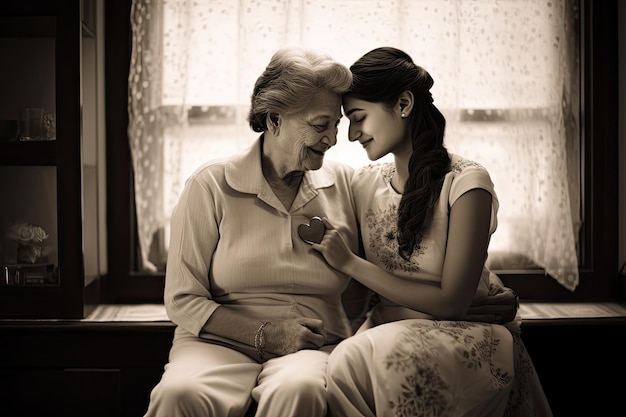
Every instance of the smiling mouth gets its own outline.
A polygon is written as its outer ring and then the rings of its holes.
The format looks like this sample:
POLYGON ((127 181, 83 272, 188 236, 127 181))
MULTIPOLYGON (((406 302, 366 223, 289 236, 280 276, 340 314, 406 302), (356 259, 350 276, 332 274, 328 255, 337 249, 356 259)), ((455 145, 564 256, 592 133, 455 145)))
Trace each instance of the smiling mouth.
POLYGON ((312 148, 308 148, 310 151, 320 156, 324 156, 325 154, 325 152, 316 150, 312 148))
POLYGON ((372 139, 369 140, 365 142, 361 143, 363 147, 364 148, 365 148, 374 140, 372 139))

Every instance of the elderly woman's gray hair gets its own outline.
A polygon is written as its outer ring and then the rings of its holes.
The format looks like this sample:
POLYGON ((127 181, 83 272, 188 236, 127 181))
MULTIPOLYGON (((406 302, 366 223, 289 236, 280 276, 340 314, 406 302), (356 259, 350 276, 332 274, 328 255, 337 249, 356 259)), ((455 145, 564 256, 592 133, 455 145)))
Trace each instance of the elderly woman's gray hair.
POLYGON ((304 111, 319 92, 331 92, 341 95, 349 90, 352 82, 352 75, 348 67, 336 61, 328 55, 313 50, 300 47, 288 47, 279 50, 275 53, 262 75, 256 81, 251 99, 251 107, 248 117, 248 121, 253 131, 262 132, 267 129, 266 120, 269 113, 279 113, 285 115, 293 115, 304 111))

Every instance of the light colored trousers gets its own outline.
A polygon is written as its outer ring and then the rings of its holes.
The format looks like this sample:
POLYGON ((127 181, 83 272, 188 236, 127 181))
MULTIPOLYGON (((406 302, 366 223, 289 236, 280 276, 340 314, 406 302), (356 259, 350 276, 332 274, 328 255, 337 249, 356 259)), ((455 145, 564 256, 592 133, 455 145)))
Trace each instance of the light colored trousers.
POLYGON ((304 350, 278 358, 271 359, 263 364, 258 363, 246 355, 225 347, 208 343, 196 338, 184 338, 175 341, 160 382, 152 390, 149 407, 145 417, 239 417, 244 416, 253 398, 258 404, 256 416, 263 417, 308 417, 325 416, 327 408, 326 385, 326 371, 328 355, 332 347, 322 350, 304 350))

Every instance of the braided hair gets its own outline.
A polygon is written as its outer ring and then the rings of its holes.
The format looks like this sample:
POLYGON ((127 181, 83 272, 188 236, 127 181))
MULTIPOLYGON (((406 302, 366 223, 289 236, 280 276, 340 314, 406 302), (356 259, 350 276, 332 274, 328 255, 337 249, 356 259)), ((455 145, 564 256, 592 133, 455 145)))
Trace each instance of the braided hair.
POLYGON ((412 143, 412 154, 409 161, 409 176, 405 184, 398 210, 397 237, 400 257, 408 260, 416 248, 420 246, 424 233, 432 221, 433 211, 440 194, 444 178, 450 167, 450 157, 443 142, 446 122, 444 117, 434 104, 430 90, 434 82, 429 73, 421 67, 415 64, 410 56, 401 50, 390 47, 381 47, 366 53, 350 67, 353 77, 352 87, 346 95, 370 102, 381 103, 391 109, 397 102, 401 93, 408 90, 414 94, 414 109, 410 114, 410 135, 412 143))

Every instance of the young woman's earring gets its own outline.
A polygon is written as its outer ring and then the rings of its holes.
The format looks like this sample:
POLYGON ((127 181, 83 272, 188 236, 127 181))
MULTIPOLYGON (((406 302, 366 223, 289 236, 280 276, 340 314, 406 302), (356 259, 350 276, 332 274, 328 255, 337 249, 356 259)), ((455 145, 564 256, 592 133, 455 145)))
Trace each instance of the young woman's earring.
POLYGON ((401 113, 401 117, 406 117, 406 114, 405 113, 401 113))

